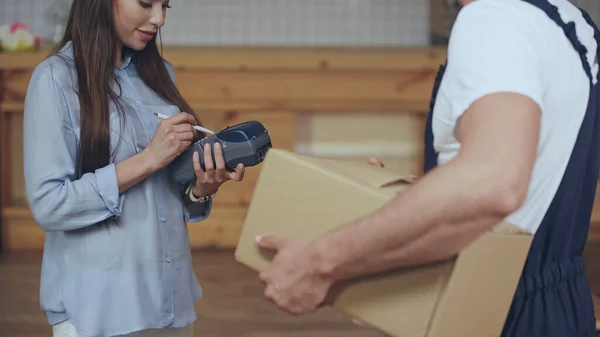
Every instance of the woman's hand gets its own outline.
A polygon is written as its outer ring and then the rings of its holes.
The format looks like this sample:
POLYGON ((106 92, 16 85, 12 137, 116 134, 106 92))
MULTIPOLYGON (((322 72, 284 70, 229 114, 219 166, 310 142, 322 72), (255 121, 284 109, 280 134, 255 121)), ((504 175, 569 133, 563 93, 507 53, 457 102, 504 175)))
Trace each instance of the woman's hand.
POLYGON ((204 172, 201 167, 198 152, 194 152, 193 157, 193 165, 197 179, 193 191, 194 195, 198 197, 214 194, 224 182, 231 180, 239 182, 243 180, 245 171, 245 168, 243 164, 239 164, 234 172, 228 172, 226 169, 225 163, 221 146, 218 142, 213 145, 214 151, 215 162, 213 163, 211 147, 210 144, 205 144, 204 149, 204 161, 206 170, 204 172))
POLYGON ((182 112, 161 121, 158 128, 148 146, 144 151, 148 151, 150 160, 152 161, 154 169, 157 170, 167 166, 173 160, 183 151, 190 146, 196 135, 193 125, 197 124, 195 118, 190 114, 182 112))

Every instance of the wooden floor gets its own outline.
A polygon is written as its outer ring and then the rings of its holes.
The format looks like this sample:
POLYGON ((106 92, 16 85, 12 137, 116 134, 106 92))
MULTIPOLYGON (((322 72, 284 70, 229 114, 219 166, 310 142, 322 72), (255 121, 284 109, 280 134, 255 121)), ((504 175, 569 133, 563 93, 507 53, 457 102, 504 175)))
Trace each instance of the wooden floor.
MULTIPOLYGON (((330 309, 324 309, 317 313, 306 317, 291 317, 277 310, 262 298, 262 286, 256 277, 255 273, 239 265, 234 261, 232 252, 195 252, 193 258, 196 272, 205 292, 205 297, 196 306, 199 318, 195 325, 195 335, 205 337, 272 337, 276 336, 297 337, 313 337, 317 336, 340 337, 383 337, 384 335, 369 328, 355 324, 348 318, 330 309)), ((51 337, 51 330, 39 308, 39 279, 41 255, 37 253, 0 256, 0 337, 51 337)), ((600 245, 588 246, 585 256, 593 292, 600 295, 600 245)), ((600 301, 596 311, 600 313, 600 301)))

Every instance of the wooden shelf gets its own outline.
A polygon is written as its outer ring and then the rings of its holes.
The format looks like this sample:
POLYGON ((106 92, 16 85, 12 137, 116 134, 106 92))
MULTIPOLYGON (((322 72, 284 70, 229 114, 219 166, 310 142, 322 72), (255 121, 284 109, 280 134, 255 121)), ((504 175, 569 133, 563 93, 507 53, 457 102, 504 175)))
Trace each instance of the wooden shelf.
POLYGON ((594 295, 592 295, 593 299, 593 301, 597 318, 596 324, 596 328, 599 332, 600 330, 600 296, 594 295))
MULTIPOLYGON (((189 223, 188 228, 190 240, 190 245, 192 249, 214 248, 230 248, 236 245, 242 229, 242 225, 246 216, 247 206, 228 203, 221 203, 214 208, 210 218, 200 223, 189 223)), ((45 232, 38 226, 33 217, 29 208, 23 206, 19 207, 7 207, 2 210, 2 227, 3 247, 8 251, 18 251, 39 250, 43 248, 45 237, 45 232)))
MULTIPOLYGON (((408 114, 423 115, 427 114, 428 102, 424 101, 388 101, 378 100, 374 101, 364 100, 358 100, 350 104, 345 100, 341 100, 337 101, 333 100, 308 100, 263 102, 263 100, 237 100, 233 101, 221 100, 214 100, 202 102, 193 102, 189 104, 197 111, 202 112, 208 112, 215 111, 220 112, 227 111, 250 112, 275 112, 283 110, 295 111, 298 114, 312 114, 316 111, 321 111, 333 114, 366 113, 393 113, 404 112, 408 114)), ((23 113, 24 109, 24 104, 20 103, 2 103, 0 106, 0 113, 19 115, 23 113)))
MULTIPOLYGON (((398 140, 407 143, 421 142, 424 136, 424 123, 434 78, 439 65, 445 63, 446 48, 255 48, 169 47, 164 49, 164 57, 175 67, 178 87, 182 94, 200 115, 203 123, 209 128, 216 130, 250 119, 261 121, 269 131, 276 147, 293 151, 298 143, 314 142, 341 141, 323 137, 323 133, 339 131, 337 125, 327 121, 334 117, 347 122, 357 114, 371 114, 380 120, 376 130, 384 123, 388 134, 401 134, 413 138, 398 140), (385 114, 410 115, 410 118, 398 118, 398 124, 388 123, 389 117, 385 114), (320 124, 297 125, 308 120, 324 122, 320 124)), ((26 94, 32 70, 51 52, 48 47, 37 52, 0 53, 0 101, 0 131, 1 199, 7 207, 1 210, 3 239, 7 250, 42 249, 45 234, 34 221, 26 203, 9 203, 16 198, 23 198, 22 170, 22 116, 26 94)), ((219 199, 209 220, 200 224, 189 224, 190 238, 194 248, 213 247, 235 247, 258 176, 258 170, 248 170, 243 183, 224 186, 219 193, 219 199)), ((593 218, 594 227, 590 232, 590 240, 600 240, 600 206, 593 218)), ((356 141, 342 134, 336 136, 352 145, 356 141)), ((422 150, 414 161, 418 168, 422 167, 422 150)))
MULTIPOLYGON (((247 71, 282 70, 292 69, 298 71, 336 71, 340 70, 363 71, 377 71, 404 70, 410 68, 435 68, 444 62, 447 54, 446 47, 392 47, 388 48, 318 47, 313 48, 263 47, 167 47, 163 48, 163 57, 177 68, 184 69, 188 68, 201 69, 247 71)), ((0 53, 0 67, 7 70, 30 69, 41 62, 50 54, 52 46, 47 46, 38 51, 32 52, 10 52, 0 53)))
POLYGON ((22 103, 1 103, 0 106, 0 113, 7 114, 21 114, 24 110, 24 104, 22 103))
POLYGON ((3 218, 14 219, 33 219, 32 213, 31 212, 29 208, 25 206, 17 206, 15 207, 5 207, 3 208, 1 213, 3 218))

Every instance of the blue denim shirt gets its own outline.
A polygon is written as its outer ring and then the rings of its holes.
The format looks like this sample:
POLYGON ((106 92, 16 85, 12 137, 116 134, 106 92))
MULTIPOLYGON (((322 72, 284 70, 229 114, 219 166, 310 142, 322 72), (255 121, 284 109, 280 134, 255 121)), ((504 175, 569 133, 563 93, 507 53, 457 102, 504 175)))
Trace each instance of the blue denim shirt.
MULTIPOLYGON (((25 102, 24 121, 24 170, 28 202, 35 220, 46 233, 41 278, 41 308, 46 312, 50 325, 70 319, 82 335, 92 336, 114 336, 144 329, 185 326, 196 319, 193 303, 203 295, 193 271, 186 220, 196 222, 206 219, 212 207, 212 203, 186 205, 183 198, 184 188, 170 179, 166 168, 156 173, 119 195, 115 164, 145 149, 161 122, 152 112, 173 115, 180 112, 178 108, 165 102, 142 82, 129 55, 123 65, 114 70, 122 90, 122 99, 125 110, 123 122, 113 105, 110 110, 112 163, 76 180, 75 173, 77 148, 80 137, 80 115, 72 48, 69 43, 60 53, 45 60, 34 69, 25 102)), ((170 72, 174 79, 174 69, 167 64, 170 72)))

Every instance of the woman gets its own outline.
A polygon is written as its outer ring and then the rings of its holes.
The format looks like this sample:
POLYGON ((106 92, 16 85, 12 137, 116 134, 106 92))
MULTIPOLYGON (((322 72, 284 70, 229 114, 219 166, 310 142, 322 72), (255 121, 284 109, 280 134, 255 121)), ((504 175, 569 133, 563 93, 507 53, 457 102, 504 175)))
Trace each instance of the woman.
POLYGON ((167 165, 199 136, 191 126, 198 123, 197 116, 175 87, 173 68, 161 58, 155 40, 169 7, 167 0, 74 0, 63 40, 58 49, 34 70, 25 102, 24 133, 24 164, 28 200, 33 215, 46 234, 41 280, 41 305, 54 329, 54 336, 116 336, 130 334, 142 336, 158 330, 160 335, 192 335, 192 322, 196 319, 193 303, 203 295, 193 271, 186 222, 200 222, 209 215, 212 205, 211 201, 220 185, 229 180, 242 181, 245 167, 239 166, 235 172, 226 172, 220 146, 214 145, 214 163, 210 147, 205 148, 206 172, 200 169, 198 153, 193 159, 198 181, 188 186, 181 186, 170 180, 167 165), (161 121, 154 112, 172 116, 161 121))

